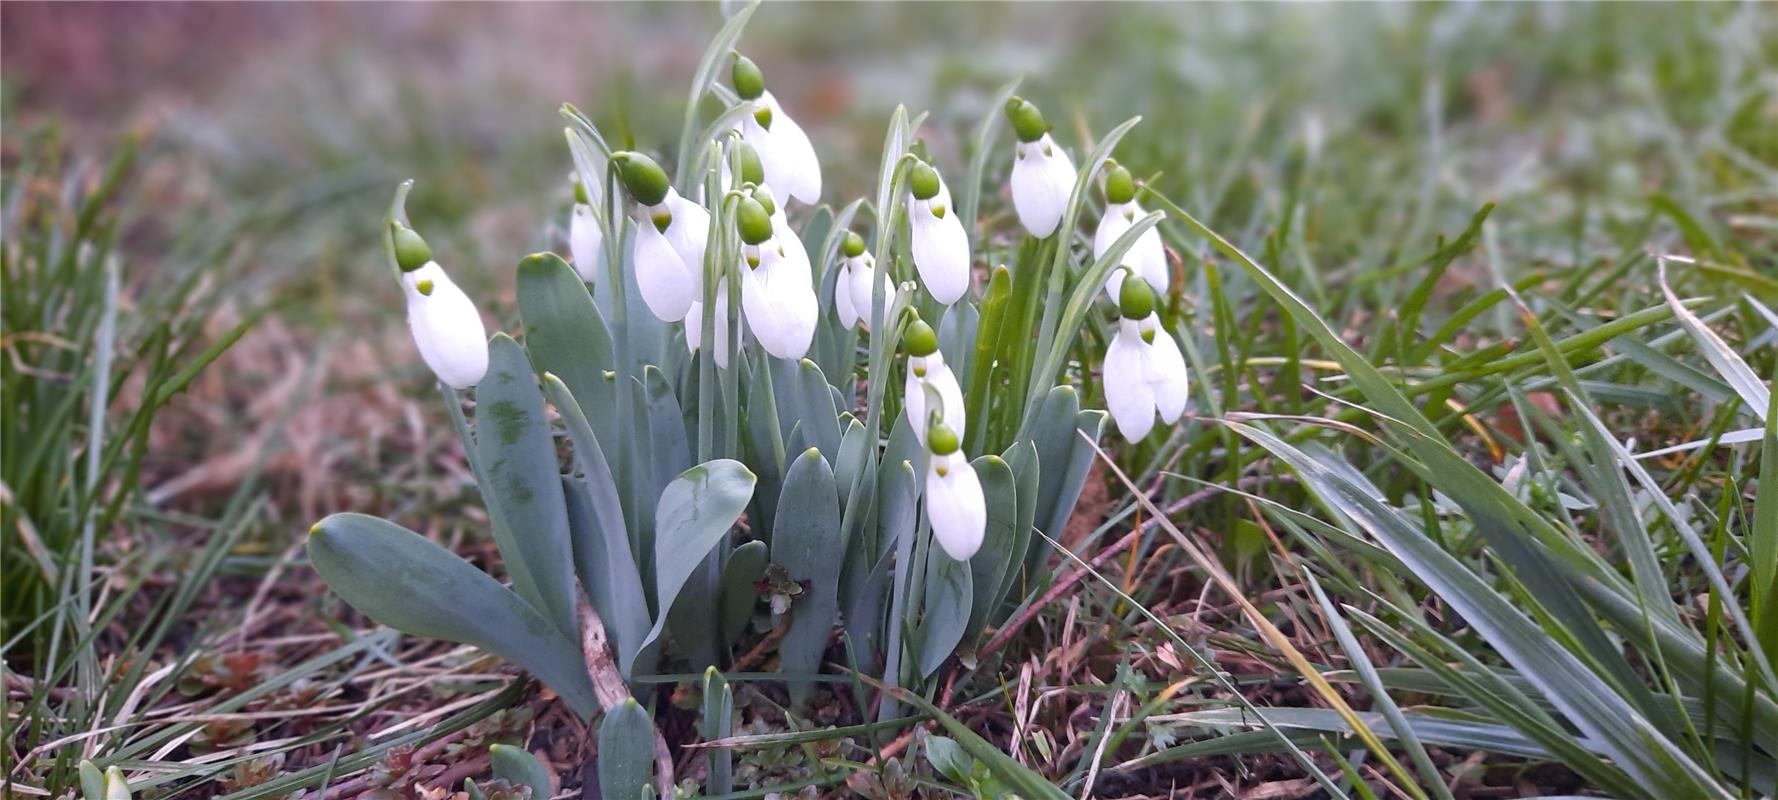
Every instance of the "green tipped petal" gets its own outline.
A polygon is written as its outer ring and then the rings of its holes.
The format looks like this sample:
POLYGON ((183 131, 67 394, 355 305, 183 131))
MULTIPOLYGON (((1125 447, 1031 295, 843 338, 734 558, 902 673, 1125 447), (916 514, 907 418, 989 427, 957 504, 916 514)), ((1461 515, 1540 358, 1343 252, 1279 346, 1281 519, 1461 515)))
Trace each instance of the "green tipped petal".
POLYGON ((754 100, 761 96, 765 90, 765 80, 762 72, 755 63, 746 57, 737 53, 731 72, 731 80, 738 96, 745 100, 754 100))
POLYGON ((914 198, 918 200, 926 200, 938 195, 941 183, 938 173, 931 165, 923 161, 916 161, 909 172, 909 182, 910 190, 914 198))
POLYGON ((422 237, 411 229, 397 222, 393 234, 394 249, 398 266, 404 272, 413 272, 432 260, 432 252, 422 237))
POLYGON ((1006 115, 1020 141, 1029 143, 1039 140, 1049 129, 1039 109, 1030 102, 1016 96, 1009 99, 1005 108, 1006 115))
POLYGON ((770 213, 760 201, 753 197, 746 197, 741 200, 737 210, 737 227, 743 241, 750 245, 759 245, 771 239, 773 231, 770 213))
POLYGON ((934 329, 922 319, 917 318, 908 326, 904 339, 907 351, 911 356, 920 357, 929 356, 938 350, 938 340, 934 329))
POLYGON ((1156 300, 1152 289, 1144 279, 1133 271, 1127 271, 1119 290, 1119 300, 1120 312, 1124 318, 1136 320, 1145 319, 1154 312, 1156 300))
POLYGON ((665 199, 670 188, 670 182, 667 175, 657 162, 643 154, 630 151, 621 151, 612 155, 612 160, 620 164, 620 177, 630 195, 639 203, 649 206, 657 205, 665 199))

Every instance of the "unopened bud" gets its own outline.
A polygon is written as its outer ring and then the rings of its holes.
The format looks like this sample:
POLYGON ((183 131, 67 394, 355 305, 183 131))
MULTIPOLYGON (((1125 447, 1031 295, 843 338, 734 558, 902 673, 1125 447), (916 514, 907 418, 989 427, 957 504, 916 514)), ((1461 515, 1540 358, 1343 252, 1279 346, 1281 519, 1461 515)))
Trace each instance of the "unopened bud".
POLYGON ((842 254, 849 258, 855 258, 864 254, 866 247, 864 240, 859 234, 847 230, 842 245, 842 254))
POLYGON ((958 451, 960 447, 959 437, 949 426, 940 421, 936 421, 929 427, 927 439, 931 451, 934 455, 946 456, 958 451))
POLYGON ((765 179, 763 165, 755 148, 743 140, 736 140, 735 145, 740 164, 740 183, 763 184, 765 179))
POLYGON ((1111 204, 1124 204, 1132 201, 1135 196, 1135 185, 1133 177, 1127 168, 1112 161, 1106 177, 1105 190, 1107 202, 1111 204))

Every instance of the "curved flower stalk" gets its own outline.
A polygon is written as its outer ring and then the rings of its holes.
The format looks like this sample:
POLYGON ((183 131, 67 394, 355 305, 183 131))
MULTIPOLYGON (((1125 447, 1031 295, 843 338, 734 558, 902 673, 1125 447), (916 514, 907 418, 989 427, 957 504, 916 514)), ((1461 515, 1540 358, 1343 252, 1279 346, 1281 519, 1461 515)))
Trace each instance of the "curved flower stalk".
POLYGON ((742 306, 749 328, 769 354, 779 358, 795 360, 807 355, 819 316, 818 302, 811 282, 808 261, 799 241, 784 244, 772 219, 773 213, 765 204, 771 202, 770 194, 756 189, 751 196, 743 198, 737 210, 737 225, 743 244, 741 270, 742 306))
POLYGON ((1126 273, 1120 292, 1120 320, 1103 362, 1104 388, 1108 410, 1121 434, 1131 443, 1141 441, 1152 430, 1157 413, 1163 423, 1172 425, 1182 414, 1187 400, 1188 378, 1183 356, 1172 336, 1161 330, 1152 291, 1144 279, 1133 273, 1126 273))
POLYGON ((965 432, 966 412, 959 382, 939 351, 937 335, 930 325, 917 317, 910 325, 904 338, 907 347, 908 361, 904 393, 904 403, 910 425, 920 443, 926 444, 926 432, 934 421, 943 422, 959 436, 965 432), (926 386, 930 386, 938 396, 942 407, 929 410, 926 386))
MULTIPOLYGON (((869 326, 872 291, 871 278, 875 269, 875 257, 867 251, 863 237, 849 230, 844 237, 841 248, 841 273, 834 287, 834 306, 843 327, 869 326)), ((894 290, 888 276, 883 275, 883 317, 888 318, 888 309, 894 290)))
POLYGON ((936 170, 928 163, 916 160, 910 169, 908 218, 910 227, 912 256, 922 282, 935 300, 945 305, 953 304, 965 295, 970 284, 970 244, 959 217, 953 211, 950 192, 936 170))
POLYGON ((757 150, 764 168, 766 183, 784 193, 787 198, 810 204, 818 203, 822 183, 821 168, 811 142, 804 131, 782 108, 765 86, 763 74, 751 60, 736 53, 730 78, 738 96, 751 107, 751 113, 742 119, 739 129, 745 141, 757 150))
MULTIPOLYGON (((1134 222, 1147 214, 1136 200, 1136 188, 1129 169, 1108 160, 1105 186, 1106 206, 1095 234, 1093 249, 1095 259, 1101 258, 1134 222)), ((1121 264, 1144 279, 1154 292, 1164 295, 1169 285, 1169 272, 1164 248, 1157 227, 1150 227, 1139 236, 1126 252, 1121 264)), ((1119 302, 1119 291, 1125 277, 1115 269, 1107 279, 1105 289, 1114 304, 1119 302)))
POLYGON ((925 481, 925 507, 934 538, 954 561, 968 561, 982 546, 986 524, 986 506, 981 482, 973 466, 961 453, 959 434, 942 422, 934 422, 923 438, 929 443, 930 455, 925 481))
POLYGON ((1033 236, 1044 239, 1054 233, 1067 206, 1077 177, 1076 169, 1066 152, 1053 141, 1040 111, 1028 101, 1016 96, 1008 100, 1005 111, 1017 138, 1010 182, 1013 202, 1021 225, 1033 236))
POLYGON ((618 166, 622 183, 638 205, 637 233, 634 238, 633 262, 642 299, 656 317, 669 323, 683 320, 702 291, 704 253, 710 224, 710 215, 704 208, 682 197, 670 186, 665 171, 649 157, 635 152, 617 152, 610 159, 618 166))
POLYGON ((489 356, 487 335, 481 318, 473 303, 432 258, 430 248, 415 231, 396 221, 392 234, 395 254, 406 301, 409 326, 422 359, 443 383, 456 389, 466 389, 479 383, 488 370, 489 356))
POLYGON ((576 174, 573 183, 575 202, 570 212, 569 229, 569 248, 574 270, 586 283, 596 283, 603 239, 603 232, 597 219, 585 186, 576 174))

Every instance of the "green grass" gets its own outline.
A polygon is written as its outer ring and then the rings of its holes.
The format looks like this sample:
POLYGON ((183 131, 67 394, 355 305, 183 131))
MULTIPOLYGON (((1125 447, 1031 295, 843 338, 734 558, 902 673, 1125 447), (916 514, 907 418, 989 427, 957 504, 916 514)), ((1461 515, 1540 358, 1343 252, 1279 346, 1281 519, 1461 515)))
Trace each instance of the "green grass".
MULTIPOLYGON (((1103 516, 1061 539, 1096 569, 933 702, 1066 792, 1109 796, 1316 779, 1349 796, 1447 796, 1487 789, 1657 797, 1756 797, 1778 791, 1778 588, 1778 464, 1769 393, 1778 365, 1778 13, 1755 6, 1062 7, 1070 36, 1054 39, 1007 8, 905 10, 767 6, 743 42, 775 77, 801 62, 846 71, 852 96, 818 141, 839 200, 870 191, 882 125, 896 100, 933 108, 927 143, 949 175, 963 175, 973 131, 1022 36, 1037 53, 1019 93, 1040 102, 1076 154, 1127 116, 1143 114, 1116 157, 1149 180, 1179 269, 1166 308, 1193 368, 1193 421, 1138 446, 1109 448, 1103 516), (1349 717, 1303 674, 1305 665, 1357 712, 1349 717), (1190 492, 1242 485, 1163 515, 1190 492), (1704 445, 1643 459, 1635 455, 1691 441, 1704 445), (1130 549, 1112 547, 1143 523, 1130 549)), ((115 342, 109 392, 131 372, 171 386, 217 341, 193 336, 174 287, 122 307, 113 334, 103 334, 109 221, 89 176, 75 181, 47 154, 9 168, 6 186, 5 571, 6 668, 44 688, 10 695, 5 761, 114 717, 143 675, 109 671, 119 655, 157 652, 174 663, 214 649, 228 620, 197 626, 190 652, 170 646, 211 573, 245 540, 284 546, 290 531, 258 521, 281 499, 246 481, 198 552, 108 546, 108 531, 143 523, 128 470, 156 404, 91 425, 97 348, 32 345, 16 332, 52 330, 66 342, 115 342), (23 214, 27 176, 81 189, 52 214, 23 214), (20 519, 33 521, 48 560, 19 558, 20 519), (195 579, 151 592, 136 585, 194 564, 195 579), (95 438, 117 452, 92 479, 85 449, 95 438), (126 624, 131 636, 81 622, 90 615, 126 624), (54 367, 55 381, 17 370, 19 363, 54 367)), ((567 99, 657 152, 670 152, 688 70, 588 77, 585 96, 548 96, 488 134, 473 115, 501 85, 487 76, 426 75, 361 50, 322 67, 363 97, 271 102, 245 91, 229 97, 220 141, 250 141, 297 120, 295 140, 228 160, 190 141, 227 193, 337 197, 259 228, 257 275, 295 276, 326 299, 277 313, 303 330, 345 329, 396 342, 405 334, 372 244, 390 177, 417 177, 414 218, 431 220, 497 317, 513 317, 506 263, 555 241, 567 192, 554 102, 567 99), (363 100, 396 89, 397 109, 363 100)), ((195 790, 240 765, 280 757, 268 783, 230 786, 240 798, 360 779, 398 744, 437 741, 523 698, 518 684, 398 736, 361 740, 381 702, 356 679, 392 658, 395 676, 424 675, 440 650, 338 627, 339 639, 313 651, 248 644, 275 664, 241 691, 204 695, 206 712, 245 709, 311 680, 344 698, 320 725, 301 732, 268 714, 250 720, 266 751, 237 746, 216 762, 165 744, 198 726, 146 717, 170 684, 150 685, 126 732, 96 737, 90 754, 170 793, 195 790)), ((892 734, 786 732, 767 681, 734 675, 739 785, 833 785, 859 772, 882 786, 992 785, 1004 763, 916 739, 892 768, 873 757, 892 734)), ((1015 223, 1001 190, 1009 156, 1005 140, 985 160, 989 263, 1016 262, 1015 223)), ((1091 366, 1110 331, 1095 314, 1063 373, 1099 404, 1091 366)), ((26 764, 21 783, 56 791, 73 786, 78 751, 26 764)), ((481 526, 455 521, 456 503, 427 508, 448 537, 481 526)), ((330 600, 295 601, 310 619, 338 616, 330 600)), ((374 500, 395 506, 406 487, 376 486, 374 500)), ((451 430, 429 402, 426 430, 451 430)), ((1083 567, 1056 557, 1058 580, 1083 567)))

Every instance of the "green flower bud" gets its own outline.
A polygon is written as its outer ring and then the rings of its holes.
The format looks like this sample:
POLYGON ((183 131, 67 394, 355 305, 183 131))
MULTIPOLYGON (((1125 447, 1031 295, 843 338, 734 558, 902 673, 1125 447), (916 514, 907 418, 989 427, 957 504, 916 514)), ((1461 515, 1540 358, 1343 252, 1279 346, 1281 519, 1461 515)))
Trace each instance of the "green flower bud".
POLYGON ((105 776, 105 800, 132 800, 132 795, 126 779, 120 768, 113 766, 106 769, 105 776))
POLYGON ((1119 305, 1122 316, 1127 319, 1138 320, 1144 319, 1154 312, 1156 301, 1153 291, 1146 281, 1133 271, 1127 271, 1119 291, 1119 305))
POLYGON ((663 202, 670 188, 670 182, 664 170, 651 158, 643 154, 630 151, 620 151, 612 155, 612 160, 619 164, 621 179, 630 195, 639 203, 646 206, 653 206, 663 202))
POLYGON ((737 212, 737 228, 744 243, 751 245, 759 245, 771 239, 773 234, 773 227, 769 212, 759 200, 753 197, 746 197, 741 200, 737 212))
POLYGON ((866 246, 862 237, 856 233, 851 231, 847 231, 843 240, 842 247, 842 251, 843 255, 849 258, 854 258, 862 255, 866 251, 866 246))
POLYGON ((941 186, 939 175, 931 165, 923 161, 916 161, 911 168, 909 175, 909 185, 914 199, 925 200, 937 196, 941 186))
POLYGON ((938 351, 938 341, 934 329, 922 319, 916 318, 907 328, 904 338, 907 351, 911 356, 920 357, 928 356, 938 351))
POLYGON ((1019 140, 1026 143, 1038 141, 1049 129, 1041 113, 1034 104, 1016 96, 1009 99, 1005 107, 1005 113, 1019 140))
POLYGON ((393 240, 395 256, 400 270, 404 272, 413 272, 432 260, 432 252, 422 237, 410 228, 396 221, 393 233, 393 240))
POLYGON ((590 205, 590 197, 584 184, 577 173, 572 178, 574 196, 576 204, 590 205))
POLYGON ((765 80, 762 72, 754 62, 737 52, 731 72, 731 80, 738 96, 745 100, 754 100, 761 96, 765 90, 765 80))
POLYGON ((740 163, 740 182, 744 183, 763 184, 765 180, 763 166, 756 149, 744 141, 738 139, 735 144, 740 163))
POLYGON ((1135 184, 1132 176, 1128 169, 1113 162, 1108 162, 1109 170, 1106 177, 1105 190, 1107 202, 1113 204, 1124 204, 1132 201, 1135 196, 1135 184))
POLYGON ((960 447, 959 437, 949 426, 940 421, 932 424, 929 429, 927 440, 932 453, 939 456, 946 456, 956 452, 960 447))
POLYGON ((751 195, 763 205, 768 214, 773 214, 777 213, 776 209, 775 198, 768 186, 758 185, 753 188, 751 195))

